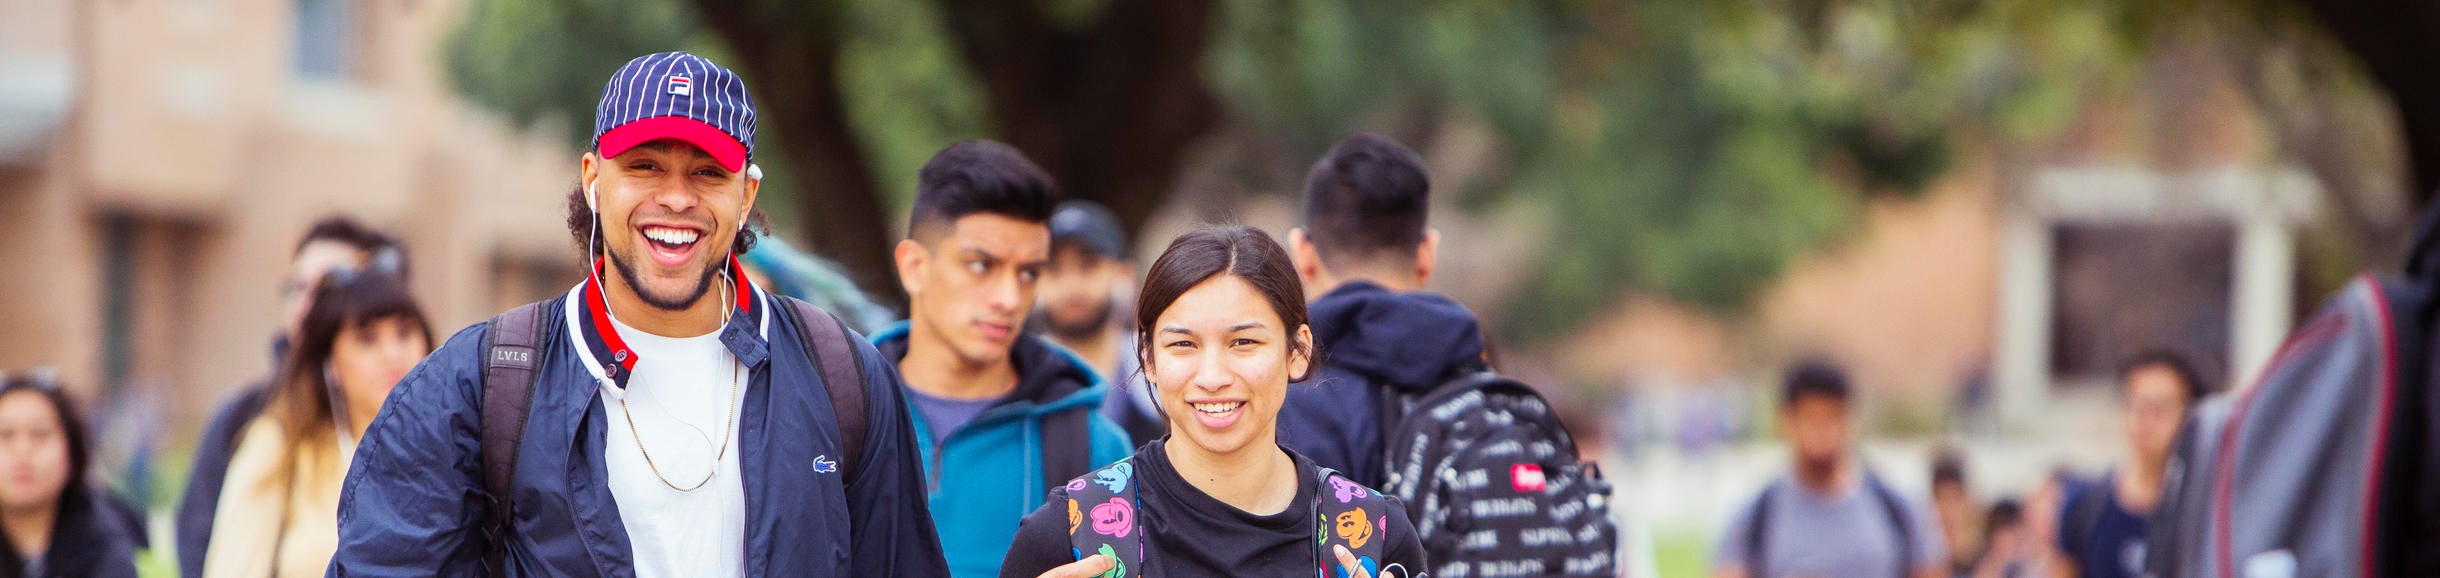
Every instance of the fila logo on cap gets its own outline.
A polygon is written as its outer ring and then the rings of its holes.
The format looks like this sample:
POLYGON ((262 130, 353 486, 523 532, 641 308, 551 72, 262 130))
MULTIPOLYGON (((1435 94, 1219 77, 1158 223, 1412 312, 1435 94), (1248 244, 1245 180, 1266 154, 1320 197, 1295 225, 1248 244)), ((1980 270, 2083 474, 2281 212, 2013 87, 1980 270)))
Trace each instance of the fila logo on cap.
POLYGON ((666 93, 672 95, 687 96, 691 96, 692 84, 691 79, 685 76, 674 75, 669 77, 668 76, 666 93))

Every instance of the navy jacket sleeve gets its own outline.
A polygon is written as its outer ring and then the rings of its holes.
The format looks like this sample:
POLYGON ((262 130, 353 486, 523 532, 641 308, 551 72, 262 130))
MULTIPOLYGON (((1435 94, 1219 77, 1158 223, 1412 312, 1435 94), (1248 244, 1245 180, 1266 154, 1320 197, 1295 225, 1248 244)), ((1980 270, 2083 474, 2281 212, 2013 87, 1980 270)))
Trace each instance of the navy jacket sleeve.
POLYGON ((393 390, 361 441, 345 480, 338 511, 339 542, 328 575, 333 576, 470 576, 480 574, 486 542, 480 529, 488 519, 488 507, 481 481, 479 421, 481 337, 485 324, 464 329, 413 369, 393 390))
POLYGON ((268 394, 268 387, 260 383, 250 383, 234 395, 215 412, 199 439, 187 486, 177 507, 174 538, 181 574, 185 578, 200 578, 216 513, 217 501, 222 491, 229 459, 233 453, 235 441, 243 427, 259 414, 268 394))
POLYGON ((895 368, 865 338, 855 336, 866 380, 867 430, 862 462, 846 487, 853 529, 851 565, 857 576, 949 576, 945 558, 927 506, 927 486, 920 455, 902 395, 903 383, 895 368))

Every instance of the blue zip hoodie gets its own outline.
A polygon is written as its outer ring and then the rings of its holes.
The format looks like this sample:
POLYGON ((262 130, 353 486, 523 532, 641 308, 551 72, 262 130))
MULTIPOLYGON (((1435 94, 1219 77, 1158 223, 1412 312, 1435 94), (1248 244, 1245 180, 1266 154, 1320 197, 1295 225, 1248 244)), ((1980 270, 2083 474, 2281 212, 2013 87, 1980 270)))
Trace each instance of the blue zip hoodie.
MULTIPOLYGON (((1008 396, 944 438, 937 448, 931 441, 935 436, 917 403, 906 404, 929 484, 929 508, 954 577, 996 577, 1022 517, 1043 504, 1049 490, 1044 484, 1043 423, 1050 415, 1069 410, 1086 411, 1090 442, 1088 468, 1094 468, 1131 456, 1133 447, 1124 431, 1097 411, 1109 386, 1090 365, 1071 351, 1034 336, 1023 336, 1012 347, 1011 358, 1020 379, 1008 396)), ((907 354, 907 323, 902 320, 871 337, 882 357, 894 365, 907 354)))
POLYGON ((1405 393, 1426 392, 1459 373, 1485 367, 1483 342, 1476 317, 1462 305, 1444 296, 1423 292, 1396 292, 1370 282, 1352 281, 1310 303, 1310 322, 1321 366, 1307 383, 1291 386, 1279 418, 1280 443, 1319 464, 1346 473, 1370 488, 1384 483, 1380 391, 1385 388, 1405 393))

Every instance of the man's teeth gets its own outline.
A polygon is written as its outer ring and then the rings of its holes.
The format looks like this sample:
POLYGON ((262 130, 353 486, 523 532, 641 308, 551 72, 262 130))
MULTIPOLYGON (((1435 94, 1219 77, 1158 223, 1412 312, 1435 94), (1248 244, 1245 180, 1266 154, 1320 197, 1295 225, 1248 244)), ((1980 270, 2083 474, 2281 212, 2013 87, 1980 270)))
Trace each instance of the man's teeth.
POLYGON ((695 242, 699 235, 694 231, 682 229, 660 228, 646 228, 643 233, 649 239, 666 244, 675 245, 686 245, 695 242))
POLYGON ((1199 403, 1191 404, 1196 411, 1208 414, 1215 414, 1226 413, 1234 410, 1242 406, 1244 402, 1215 402, 1211 403, 1199 403))

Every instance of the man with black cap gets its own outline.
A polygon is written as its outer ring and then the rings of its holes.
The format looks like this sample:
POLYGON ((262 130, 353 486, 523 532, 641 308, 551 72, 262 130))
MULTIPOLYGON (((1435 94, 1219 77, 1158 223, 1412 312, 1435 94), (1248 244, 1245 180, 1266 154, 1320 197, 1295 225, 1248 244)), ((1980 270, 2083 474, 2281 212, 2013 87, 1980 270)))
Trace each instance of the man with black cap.
POLYGON ((707 59, 673 51, 636 58, 614 73, 597 108, 595 140, 578 165, 581 187, 570 195, 568 226, 591 263, 588 278, 558 299, 527 305, 458 333, 401 382, 358 446, 342 497, 332 576, 606 575, 655 576, 940 576, 947 570, 924 503, 924 477, 894 367, 825 312, 753 286, 735 259, 753 245, 760 171, 751 164, 757 115, 741 79, 707 59))
POLYGON ((1134 265, 1129 257, 1124 232, 1117 218, 1106 208, 1090 201, 1072 200, 1061 203, 1049 222, 1052 239, 1051 260, 1038 281, 1038 326, 1054 342, 1077 353, 1105 377, 1111 388, 1101 409, 1102 414, 1125 429, 1135 441, 1149 441, 1167 432, 1143 382, 1132 336, 1122 322, 1128 316, 1119 314, 1135 281, 1134 265))

